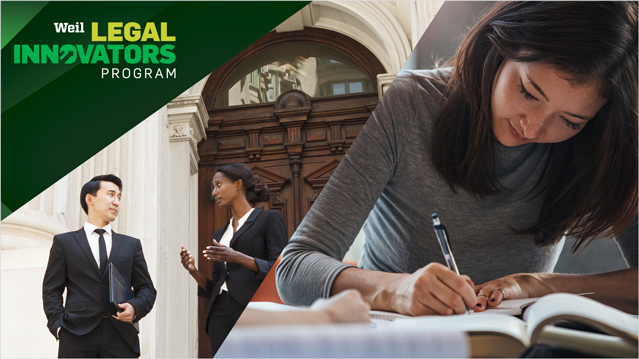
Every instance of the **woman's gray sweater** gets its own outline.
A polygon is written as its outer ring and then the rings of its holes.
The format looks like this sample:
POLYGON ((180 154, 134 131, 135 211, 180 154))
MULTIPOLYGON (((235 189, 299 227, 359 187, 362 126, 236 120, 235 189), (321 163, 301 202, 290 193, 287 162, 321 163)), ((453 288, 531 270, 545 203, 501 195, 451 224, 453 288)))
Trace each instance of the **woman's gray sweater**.
MULTIPOLYGON (((284 302, 295 305, 309 305, 318 297, 328 297, 337 273, 350 266, 341 262, 363 224, 366 239, 359 268, 396 273, 411 273, 432 262, 446 264, 433 230, 431 214, 436 211, 449 233, 452 248, 460 273, 469 275, 476 285, 513 273, 552 272, 564 242, 546 247, 533 246, 531 236, 514 234, 511 228, 524 228, 536 222, 544 195, 534 196, 537 191, 531 191, 539 181, 549 157, 550 144, 529 144, 508 148, 494 140, 497 180, 507 189, 480 201, 463 190, 454 193, 433 166, 431 160, 431 126, 437 115, 449 72, 443 69, 400 73, 364 127, 286 247, 277 271, 277 288, 284 302)), ((637 225, 624 242, 624 257, 637 258, 637 225)))

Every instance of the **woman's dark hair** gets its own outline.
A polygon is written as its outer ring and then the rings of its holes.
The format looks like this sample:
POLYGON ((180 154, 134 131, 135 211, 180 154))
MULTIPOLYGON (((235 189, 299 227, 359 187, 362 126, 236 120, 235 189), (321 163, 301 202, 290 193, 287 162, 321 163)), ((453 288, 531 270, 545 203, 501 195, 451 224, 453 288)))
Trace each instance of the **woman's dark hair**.
POLYGON ((259 191, 255 189, 259 176, 253 174, 251 170, 243 163, 231 163, 223 166, 216 171, 221 173, 234 182, 241 179, 245 190, 245 195, 247 200, 252 207, 259 203, 269 201, 269 191, 266 185, 261 189, 259 191))
POLYGON ((601 96, 608 101, 598 113, 579 134, 565 141, 551 145, 551 156, 544 175, 544 186, 537 185, 539 193, 545 192, 545 197, 537 222, 528 228, 514 229, 515 233, 534 235, 534 244, 543 246, 557 243, 565 234, 577 237, 573 252, 586 245, 598 235, 617 236, 632 220, 638 207, 637 104, 637 3, 633 2, 505 2, 497 4, 475 24, 463 41, 454 58, 454 68, 445 92, 445 100, 433 128, 432 141, 433 163, 454 192, 456 185, 480 199, 505 189, 496 180, 493 144, 491 97, 495 77, 504 60, 523 62, 540 62, 550 65, 569 81, 576 84, 598 83, 601 96))

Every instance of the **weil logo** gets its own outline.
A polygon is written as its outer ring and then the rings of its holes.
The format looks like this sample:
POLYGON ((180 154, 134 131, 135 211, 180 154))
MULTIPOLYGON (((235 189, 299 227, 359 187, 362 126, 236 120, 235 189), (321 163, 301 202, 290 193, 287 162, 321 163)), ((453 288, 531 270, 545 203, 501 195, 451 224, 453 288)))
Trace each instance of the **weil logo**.
MULTIPOLYGON (((80 41, 63 44, 56 43, 40 44, 13 44, 13 63, 24 65, 69 64, 98 65, 105 66, 100 69, 100 78, 123 79, 138 79, 177 78, 176 68, 163 66, 173 64, 177 57, 175 51, 176 36, 169 32, 168 22, 150 22, 143 23, 131 22, 109 22, 103 23, 91 22, 89 27, 90 33, 85 34, 84 22, 53 22, 53 28, 56 34, 79 34, 72 37, 80 41), (124 67, 120 64, 137 65, 145 65, 145 67, 124 67)), ((64 35, 65 39, 71 38, 64 35)))
POLYGON ((84 23, 82 22, 76 22, 75 25, 70 24, 65 22, 66 23, 54 23, 54 25, 56 33, 84 33, 84 23))

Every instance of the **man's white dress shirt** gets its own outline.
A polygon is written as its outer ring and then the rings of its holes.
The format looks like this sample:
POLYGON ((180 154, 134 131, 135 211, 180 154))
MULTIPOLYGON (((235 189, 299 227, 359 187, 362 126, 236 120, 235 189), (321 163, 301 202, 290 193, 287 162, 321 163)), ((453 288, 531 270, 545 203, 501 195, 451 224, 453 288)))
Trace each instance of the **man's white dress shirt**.
MULTIPOLYGON (((88 222, 85 222, 84 228, 88 241, 90 247, 99 269, 102 270, 100 267, 99 242, 99 234, 93 231, 100 228, 88 222)), ((106 249, 106 256, 108 261, 112 246, 112 232, 110 224, 102 228, 106 231, 103 235, 105 241, 106 249)))

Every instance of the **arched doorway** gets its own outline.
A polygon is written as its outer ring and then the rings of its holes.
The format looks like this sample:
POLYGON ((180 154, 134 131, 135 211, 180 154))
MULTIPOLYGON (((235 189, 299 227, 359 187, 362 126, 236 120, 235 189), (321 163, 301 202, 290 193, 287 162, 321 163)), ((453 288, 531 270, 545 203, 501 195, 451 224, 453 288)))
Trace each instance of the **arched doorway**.
MULTIPOLYGON (((199 253, 211 243, 212 233, 230 220, 230 211, 220 209, 211 199, 211 181, 218 167, 228 163, 243 162, 259 175, 262 185, 267 184, 271 192, 270 202, 261 204, 261 208, 278 210, 282 213, 290 238, 378 103, 377 76, 386 72, 379 60, 366 48, 349 37, 331 31, 314 28, 306 28, 302 31, 267 34, 210 75, 202 94, 210 118, 207 131, 207 139, 198 144, 199 165, 198 182, 198 217, 199 253)), ((199 298, 199 357, 211 357, 208 339, 203 329, 209 301, 199 298)), ((198 263, 200 272, 210 273, 212 265, 200 255, 198 263)))

